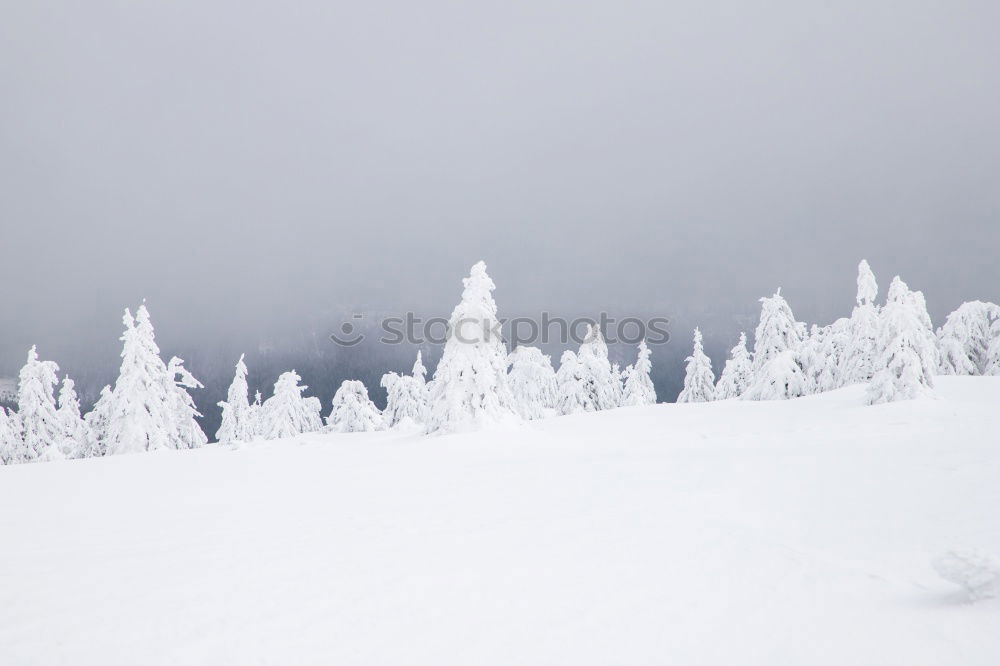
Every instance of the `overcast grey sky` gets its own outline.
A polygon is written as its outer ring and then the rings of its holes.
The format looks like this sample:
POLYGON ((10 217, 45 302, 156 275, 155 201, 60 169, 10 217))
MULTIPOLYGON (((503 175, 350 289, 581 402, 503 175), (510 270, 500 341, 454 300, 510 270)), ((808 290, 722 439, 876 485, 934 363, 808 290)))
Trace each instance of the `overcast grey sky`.
POLYGON ((0 285, 0 351, 38 339, 119 330, 120 309, 146 296, 158 325, 197 340, 275 319, 295 320, 320 307, 450 309, 460 294, 459 280, 476 259, 488 261, 502 312, 591 312, 610 305, 666 311, 749 309, 779 284, 802 320, 850 313, 857 261, 867 256, 884 289, 895 272, 926 293, 936 319, 965 299, 1000 299, 1000 85, 1000 2, 589 2, 436 0, 255 2, 249 0, 34 2, 3 1, 0 22, 0 285))

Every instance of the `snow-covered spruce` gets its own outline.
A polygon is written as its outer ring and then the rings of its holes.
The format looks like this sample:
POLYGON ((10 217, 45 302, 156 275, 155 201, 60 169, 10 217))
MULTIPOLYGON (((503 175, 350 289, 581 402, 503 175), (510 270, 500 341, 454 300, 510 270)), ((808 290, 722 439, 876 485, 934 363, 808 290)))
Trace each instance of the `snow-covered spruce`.
POLYGON ((220 426, 216 434, 216 438, 219 443, 244 442, 251 441, 256 434, 252 417, 247 380, 248 371, 242 354, 235 366, 234 378, 227 392, 227 399, 218 403, 222 411, 222 418, 220 426))
POLYGON ((878 290, 876 279, 867 261, 862 259, 858 267, 856 305, 852 312, 846 332, 846 339, 838 373, 838 385, 846 385, 869 382, 873 376, 875 371, 879 330, 879 309, 875 302, 878 290))
POLYGON ((183 367, 183 361, 174 357, 167 366, 161 360, 148 310, 143 303, 133 317, 127 308, 122 320, 124 324, 122 362, 114 389, 101 397, 101 418, 89 420, 88 427, 101 427, 103 432, 91 433, 91 451, 96 440, 105 455, 169 449, 195 448, 208 441, 195 419, 199 416, 187 388, 200 388, 201 384, 183 367))
POLYGON ((105 455, 106 449, 106 439, 108 431, 109 413, 113 400, 112 388, 107 384, 102 390, 99 398, 91 410, 84 417, 84 421, 86 437, 86 443, 81 457, 99 457, 105 455))
POLYGON ((983 550, 963 548, 964 549, 952 549, 932 559, 932 566, 942 578, 965 589, 971 602, 994 597, 1000 593, 1000 559, 983 550))
POLYGON ((35 346, 32 346, 27 355, 27 360, 19 374, 17 399, 20 434, 25 446, 19 450, 15 462, 25 462, 36 459, 44 460, 64 458, 60 446, 64 438, 62 424, 58 415, 54 392, 57 382, 58 365, 51 361, 40 361, 35 346))
POLYGON ((167 384, 168 407, 174 429, 173 438, 175 442, 175 448, 197 448, 207 443, 208 438, 195 419, 202 416, 197 410, 193 400, 187 389, 199 389, 204 387, 183 365, 183 360, 175 356, 169 362, 167 368, 168 386, 167 384))
POLYGON ((938 374, 947 375, 981 375, 985 373, 989 364, 989 353, 990 345, 993 340, 993 326, 1000 318, 1000 306, 988 302, 972 301, 964 303, 947 316, 945 323, 937 332, 937 343, 940 357, 938 369, 938 374))
POLYGON ((644 339, 639 342, 636 362, 625 369, 624 376, 624 383, 622 401, 622 406, 641 406, 655 404, 657 398, 654 386, 650 376, 652 366, 650 358, 651 353, 644 339))
POLYGON ((616 362, 611 364, 611 384, 613 405, 616 407, 621 407, 624 397, 624 382, 627 378, 626 372, 621 369, 619 363, 616 362))
POLYGON ((516 416, 507 380, 507 354, 501 337, 496 305, 492 296, 495 286, 486 271, 485 263, 480 261, 471 268, 469 277, 463 279, 464 288, 461 300, 451 314, 447 339, 442 357, 436 368, 430 394, 426 432, 452 432, 473 429, 489 423, 505 420, 516 416))
POLYGON ((577 354, 578 374, 582 382, 582 386, 587 395, 586 402, 593 407, 593 412, 619 407, 620 393, 620 375, 614 371, 608 356, 608 348, 597 325, 590 324, 577 354))
POLYGON ((33 452, 27 446, 21 436, 21 428, 17 412, 8 412, 4 407, 0 406, 0 464, 14 464, 33 460, 33 452))
POLYGON ((800 397, 808 393, 808 382, 794 350, 787 350, 774 357, 764 366, 754 374, 754 381, 740 398, 747 400, 782 400, 800 397))
POLYGON ((332 409, 326 420, 329 427, 333 432, 347 433, 356 432, 370 432, 384 429, 385 422, 381 413, 370 399, 366 388, 362 382, 357 380, 345 380, 337 390, 332 401, 332 409))
POLYGON ((805 336, 805 324, 796 321, 789 305, 781 295, 780 287, 772 297, 762 297, 760 321, 755 331, 755 342, 753 360, 755 373, 759 371, 773 359, 788 350, 797 350, 805 336))
POLYGON ((806 394, 821 392, 821 375, 828 370, 826 360, 824 346, 825 348, 827 331, 826 327, 820 327, 813 324, 809 333, 800 345, 797 351, 797 358, 806 378, 806 394))
POLYGON ((80 403, 75 390, 75 385, 72 379, 66 376, 63 380, 59 393, 57 413, 61 426, 62 439, 60 447, 64 457, 71 458, 85 457, 87 452, 86 426, 81 415, 80 403))
POLYGON ((937 350, 921 292, 912 292, 897 275, 890 286, 886 304, 880 315, 875 362, 875 373, 867 389, 866 398, 868 405, 910 399, 932 394, 934 376, 937 365, 937 350))
POLYGON ((983 373, 984 375, 995 376, 1000 375, 1000 317, 993 322, 991 329, 991 340, 987 350, 986 362, 983 373))
POLYGON ((263 413, 262 394, 258 389, 255 393, 254 402, 250 404, 249 413, 249 423, 248 428, 253 434, 254 438, 260 438, 263 421, 263 413))
POLYGON ((753 377, 753 368, 751 356, 746 346, 746 334, 741 332, 737 345, 733 347, 715 388, 715 400, 723 400, 737 398, 741 396, 749 386, 753 377))
POLYGON ((590 393, 586 388, 577 354, 570 350, 566 350, 562 354, 559 367, 556 373, 556 390, 555 409, 561 415, 565 415, 584 412, 598 411, 590 393))
POLYGON ((839 388, 842 384, 841 367, 849 339, 850 322, 849 318, 840 318, 828 326, 822 327, 817 330, 819 342, 817 351, 822 367, 812 367, 813 392, 824 392, 839 388))
POLYGON ((290 437, 301 433, 314 432, 322 428, 321 411, 321 401, 315 397, 304 397, 303 392, 309 387, 300 385, 301 377, 293 370, 281 374, 275 384, 273 395, 264 402, 259 411, 260 421, 257 427, 257 436, 269 440, 290 437))
POLYGON ((539 348, 528 346, 521 346, 514 349, 507 358, 510 369, 508 380, 515 408, 522 418, 530 420, 544 417, 554 408, 556 400, 556 378, 550 357, 542 353, 539 348))
POLYGON ((380 385, 387 390, 387 405, 383 415, 386 427, 390 428, 401 426, 406 427, 425 424, 428 405, 428 388, 425 380, 426 370, 422 363, 421 355, 418 350, 417 358, 414 364, 411 376, 402 375, 392 372, 385 374, 381 379, 380 385))
POLYGON ((695 327, 693 341, 693 354, 686 358, 686 371, 683 388, 677 399, 677 403, 707 402, 713 400, 715 396, 715 378, 709 357, 703 352, 702 335, 699 329, 695 327))

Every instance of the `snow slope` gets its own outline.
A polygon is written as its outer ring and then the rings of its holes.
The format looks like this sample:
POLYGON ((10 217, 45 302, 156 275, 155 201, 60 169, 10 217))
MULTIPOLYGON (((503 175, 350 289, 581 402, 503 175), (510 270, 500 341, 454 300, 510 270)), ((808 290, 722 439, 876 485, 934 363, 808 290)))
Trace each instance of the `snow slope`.
POLYGON ((941 377, 938 399, 864 407, 862 386, 786 402, 659 405, 553 419, 507 430, 429 438, 387 433, 314 435, 229 449, 220 447, 0 468, 0 664, 482 664, 611 665, 673 664, 990 665, 1000 664, 1000 599, 968 604, 959 589, 936 577, 929 558, 952 545, 978 546, 1000 555, 1000 378, 941 377))

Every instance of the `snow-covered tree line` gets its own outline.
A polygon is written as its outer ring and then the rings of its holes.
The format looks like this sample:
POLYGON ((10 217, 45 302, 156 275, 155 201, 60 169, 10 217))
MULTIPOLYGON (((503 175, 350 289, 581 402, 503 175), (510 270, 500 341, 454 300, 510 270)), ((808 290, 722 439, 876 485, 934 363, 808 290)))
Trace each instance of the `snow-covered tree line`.
MULTIPOLYGON (((410 374, 386 373, 380 383, 387 392, 387 408, 378 410, 361 381, 345 380, 336 392, 324 421, 320 399, 305 395, 307 388, 293 369, 278 376, 271 397, 264 400, 259 392, 250 400, 246 359, 240 356, 225 400, 219 403, 223 418, 214 438, 222 444, 278 439, 316 431, 349 433, 393 428, 424 432, 453 432, 505 420, 531 420, 548 416, 656 403, 651 374, 650 352, 644 341, 639 345, 636 362, 623 370, 609 361, 607 345, 597 327, 590 328, 577 352, 567 352, 557 374, 549 357, 536 348, 523 346, 507 353, 504 341, 495 335, 498 309, 492 295, 495 286, 480 261, 464 280, 462 298, 450 317, 450 333, 441 359, 430 382, 419 351, 410 374)), ((158 348, 148 310, 143 303, 134 315, 125 310, 121 369, 114 385, 105 386, 90 412, 83 417, 72 379, 64 377, 57 393, 59 367, 53 362, 40 360, 33 346, 20 374, 16 410, 0 409, 0 461, 7 463, 90 457, 145 451, 197 448, 209 442, 196 419, 200 416, 189 391, 203 387, 176 356, 165 363, 158 348)))
MULTIPOLYGON (((597 327, 590 327, 577 352, 566 351, 557 373, 549 357, 536 347, 521 346, 508 353, 504 341, 496 335, 498 316, 492 293, 495 288, 483 262, 478 262, 463 281, 462 297, 449 318, 449 334, 442 356, 430 382, 419 351, 410 374, 386 373, 379 384, 387 391, 387 407, 380 412, 369 397, 362 381, 346 380, 335 394, 325 430, 336 432, 360 432, 394 428, 426 433, 463 431, 495 423, 656 403, 656 396, 651 377, 650 352, 644 341, 639 344, 636 362, 623 371, 610 362, 606 343, 597 327)), ((258 416, 253 416, 247 396, 246 367, 241 358, 226 402, 221 403, 224 420, 217 436, 221 442, 280 437, 274 423, 295 421, 285 434, 322 429, 317 419, 292 419, 268 407, 273 397, 261 405, 258 416)), ((289 400, 304 400, 289 393, 289 400)), ((311 413, 318 414, 318 405, 314 405, 311 413)))
MULTIPOLYGON (((535 347, 521 346, 508 353, 504 341, 496 335, 498 317, 493 282, 480 261, 463 281, 463 294, 449 321, 449 335, 442 356, 430 381, 419 352, 410 374, 386 373, 380 383, 387 392, 387 408, 378 410, 361 381, 346 380, 336 392, 324 421, 320 399, 304 395, 307 388, 294 370, 280 374, 267 401, 258 393, 250 399, 245 359, 239 358, 225 401, 219 402, 223 419, 215 437, 221 443, 277 439, 323 430, 343 433, 396 428, 428 433, 461 431, 490 424, 656 403, 648 346, 640 341, 635 362, 623 370, 609 361, 608 348, 598 327, 591 325, 577 351, 565 350, 556 369, 550 358, 535 347)), ((733 399, 764 400, 793 398, 859 383, 867 384, 867 401, 872 404, 931 394, 935 374, 1000 375, 1000 305, 975 301, 962 304, 935 333, 921 292, 911 290, 898 276, 892 280, 884 304, 877 303, 877 282, 866 260, 858 268, 856 304, 851 315, 822 327, 798 322, 780 291, 761 299, 761 313, 751 350, 742 332, 717 380, 697 328, 678 403, 733 399)), ((121 370, 113 386, 105 386, 90 412, 83 417, 72 379, 64 376, 60 383, 56 363, 40 360, 33 346, 19 375, 16 410, 0 409, 0 461, 6 464, 158 450, 198 448, 209 441, 196 420, 200 416, 189 391, 203 387, 178 357, 162 360, 145 304, 133 314, 125 310, 121 370)))
POLYGON ((753 351, 747 349, 745 332, 732 350, 713 392, 711 363, 703 353, 700 331, 695 331, 694 354, 688 358, 684 389, 677 402, 692 402, 729 399, 762 400, 787 399, 827 391, 853 384, 867 384, 866 402, 875 404, 932 394, 935 374, 1000 375, 1000 306, 976 301, 965 303, 947 317, 946 322, 935 334, 922 292, 912 290, 897 276, 892 280, 884 304, 877 304, 877 281, 867 261, 862 260, 858 268, 856 305, 849 318, 842 318, 826 326, 811 326, 797 321, 779 289, 773 296, 762 298, 760 321, 755 331, 753 351))

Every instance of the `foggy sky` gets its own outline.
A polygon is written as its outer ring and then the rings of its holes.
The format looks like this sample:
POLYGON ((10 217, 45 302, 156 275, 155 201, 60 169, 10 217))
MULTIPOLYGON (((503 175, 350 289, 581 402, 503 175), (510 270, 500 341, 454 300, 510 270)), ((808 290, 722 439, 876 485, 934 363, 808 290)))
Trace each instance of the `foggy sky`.
POLYGON ((998 2, 719 3, 392 0, 388 2, 117 1, 5 3, 0 21, 0 276, 0 359, 16 369, 31 342, 55 346, 98 339, 117 345, 122 308, 147 298, 160 337, 177 343, 247 337, 275 323, 294 325, 323 311, 410 308, 447 315, 460 295, 460 279, 478 258, 489 265, 501 313, 590 313, 606 308, 673 315, 756 311, 756 299, 781 286, 799 319, 824 323, 850 312, 858 259, 869 259, 884 291, 894 273, 925 292, 935 323, 964 299, 1000 300, 1000 132, 998 2))

